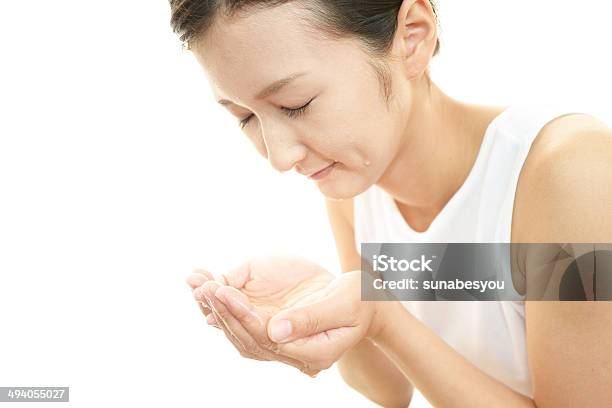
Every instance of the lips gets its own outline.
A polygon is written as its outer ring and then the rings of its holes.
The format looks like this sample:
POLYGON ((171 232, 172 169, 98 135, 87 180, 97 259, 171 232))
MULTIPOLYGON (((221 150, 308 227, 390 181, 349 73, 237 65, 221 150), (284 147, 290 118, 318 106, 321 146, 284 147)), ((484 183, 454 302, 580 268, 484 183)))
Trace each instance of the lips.
POLYGON ((312 179, 316 179, 317 177, 322 175, 322 173, 323 173, 335 166, 338 162, 334 161, 334 162, 324 168, 308 176, 308 177, 312 179))

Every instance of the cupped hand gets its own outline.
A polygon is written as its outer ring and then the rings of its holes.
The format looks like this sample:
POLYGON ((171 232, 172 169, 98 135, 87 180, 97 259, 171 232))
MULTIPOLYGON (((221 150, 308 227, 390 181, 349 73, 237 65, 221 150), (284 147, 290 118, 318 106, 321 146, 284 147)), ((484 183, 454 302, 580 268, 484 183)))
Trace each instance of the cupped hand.
POLYGON ((186 280, 193 290, 193 294, 209 324, 222 329, 243 357, 259 360, 277 360, 293 366, 310 375, 316 375, 316 371, 311 369, 304 363, 278 353, 278 345, 269 338, 267 331, 267 324, 271 317, 280 311, 291 307, 314 297, 333 280, 333 275, 324 268, 315 263, 299 257, 258 257, 250 260, 228 272, 215 277, 208 271, 198 269, 186 280))
POLYGON ((291 365, 312 376, 322 370, 330 367, 347 350, 363 338, 379 330, 374 318, 377 312, 374 302, 361 302, 360 297, 360 271, 346 273, 336 278, 322 267, 305 259, 297 257, 288 258, 269 257, 253 259, 230 272, 215 278, 208 272, 200 271, 187 279, 194 292, 194 297, 201 303, 208 322, 222 329, 228 338, 244 357, 260 360, 277 360, 291 365))
POLYGON ((365 338, 375 339, 383 329, 382 309, 381 302, 361 301, 361 270, 344 273, 336 278, 314 296, 289 308, 281 310, 271 318, 268 324, 268 334, 278 345, 279 353, 301 361, 311 368, 319 371, 329 368, 348 350, 365 338), (288 328, 283 332, 275 332, 275 327, 288 328))

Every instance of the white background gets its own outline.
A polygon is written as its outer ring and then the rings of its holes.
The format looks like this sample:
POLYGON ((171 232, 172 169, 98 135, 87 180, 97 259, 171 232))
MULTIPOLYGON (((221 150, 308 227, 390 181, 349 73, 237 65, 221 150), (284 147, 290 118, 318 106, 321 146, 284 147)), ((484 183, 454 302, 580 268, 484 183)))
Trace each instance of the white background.
MULTIPOLYGON (((204 76, 192 55, 183 51, 169 27, 169 5, 163 0, 47 1, 1 1, 0 7, 0 386, 70 386, 72 407, 145 406, 209 407, 228 406, 339 406, 368 407, 373 405, 343 383, 334 367, 313 380, 288 366, 242 359, 220 332, 206 325, 183 280, 195 265, 220 272, 254 255, 290 253, 306 256, 337 272, 339 267, 322 197, 314 184, 297 174, 278 174, 255 151, 230 116, 214 103, 204 76)), ((442 52, 432 63, 432 78, 454 98, 482 104, 505 105, 522 102, 566 100, 612 124, 609 41, 612 36, 609 5, 605 1, 521 0, 440 0, 442 52)), ((428 406, 420 396, 413 406, 428 406)))

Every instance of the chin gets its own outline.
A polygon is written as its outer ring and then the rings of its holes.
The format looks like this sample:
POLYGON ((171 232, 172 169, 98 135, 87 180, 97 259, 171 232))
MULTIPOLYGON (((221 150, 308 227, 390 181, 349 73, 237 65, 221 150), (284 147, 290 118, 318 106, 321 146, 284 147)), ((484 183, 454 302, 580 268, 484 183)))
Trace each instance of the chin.
POLYGON ((342 179, 335 177, 329 177, 317 183, 317 185, 321 193, 327 198, 331 200, 340 200, 351 199, 368 189, 373 183, 363 183, 363 180, 360 182, 354 179, 350 180, 347 180, 348 177, 342 177, 342 179))

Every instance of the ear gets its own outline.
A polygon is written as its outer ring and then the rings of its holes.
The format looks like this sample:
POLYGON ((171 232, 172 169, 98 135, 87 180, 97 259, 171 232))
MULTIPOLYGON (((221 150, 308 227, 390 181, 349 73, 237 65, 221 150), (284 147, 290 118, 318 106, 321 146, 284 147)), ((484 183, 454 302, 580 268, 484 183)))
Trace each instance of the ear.
POLYGON ((393 40, 392 49, 392 54, 395 59, 403 64, 404 71, 408 79, 412 79, 425 72, 434 54, 438 36, 436 20, 436 16, 429 0, 404 0, 399 10, 398 15, 397 29, 393 40))

